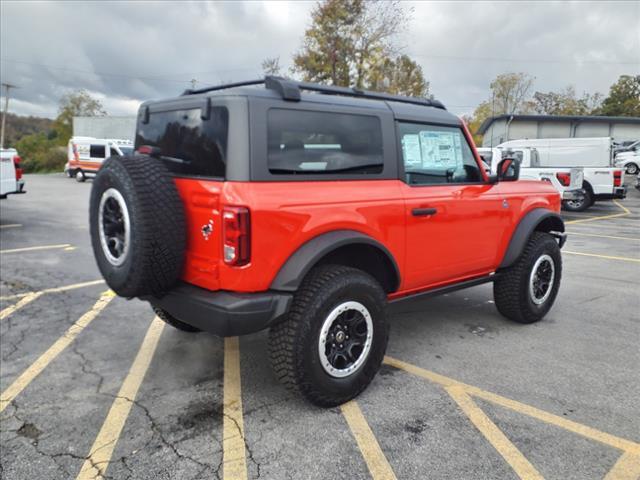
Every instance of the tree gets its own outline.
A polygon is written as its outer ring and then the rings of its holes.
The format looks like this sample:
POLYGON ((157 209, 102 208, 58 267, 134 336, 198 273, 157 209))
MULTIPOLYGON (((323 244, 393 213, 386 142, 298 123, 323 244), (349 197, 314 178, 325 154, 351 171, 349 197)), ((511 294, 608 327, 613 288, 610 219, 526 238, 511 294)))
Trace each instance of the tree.
POLYGON ((388 58, 372 69, 368 77, 368 88, 379 91, 385 91, 391 94, 418 97, 429 97, 429 83, 425 79, 420 65, 419 65, 406 55, 400 55, 395 60, 388 58))
POLYGON ((492 92, 492 109, 494 115, 507 114, 526 113, 531 110, 531 105, 528 100, 529 94, 534 82, 534 78, 524 73, 506 73, 498 75, 489 85, 492 92))
POLYGON ((481 125, 485 120, 493 115, 492 104, 490 101, 484 101, 478 105, 471 116, 465 115, 463 119, 471 132, 476 145, 482 145, 482 136, 476 133, 481 125))
POLYGON ((279 57, 273 57, 271 58, 266 58, 261 64, 264 75, 269 75, 280 76, 281 72, 280 59, 279 57))
POLYGON ((532 102, 536 113, 551 115, 590 115, 597 109, 601 101, 602 95, 598 93, 593 94, 583 93, 582 97, 578 98, 574 86, 569 86, 559 92, 535 92, 532 102))
POLYGON ((102 116, 107 114, 100 101, 93 98, 84 88, 64 95, 59 102, 58 116, 54 122, 53 128, 57 133, 58 144, 62 145, 66 145, 72 134, 73 116, 102 116))
POLYGON ((609 95, 604 99, 600 108, 598 109, 597 114, 601 115, 618 116, 640 116, 640 75, 622 75, 615 84, 610 87, 609 95))
POLYGON ((306 30, 301 49, 293 58, 293 73, 301 75, 305 81, 327 83, 334 85, 387 91, 392 93, 423 96, 428 94, 428 84, 419 65, 407 56, 401 54, 396 42, 396 37, 408 20, 408 14, 397 1, 374 0, 325 0, 316 5, 311 15, 312 25, 306 30))

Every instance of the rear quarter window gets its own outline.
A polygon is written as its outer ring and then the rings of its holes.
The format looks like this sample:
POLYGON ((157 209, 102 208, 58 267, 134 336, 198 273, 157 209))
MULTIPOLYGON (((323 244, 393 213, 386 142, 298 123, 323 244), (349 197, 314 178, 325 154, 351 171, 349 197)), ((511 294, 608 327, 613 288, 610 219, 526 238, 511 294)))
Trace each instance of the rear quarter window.
POLYGON ((176 175, 193 176, 218 177, 224 178, 226 169, 226 159, 228 128, 228 110, 224 107, 212 107, 210 118, 202 121, 200 108, 150 113, 148 123, 139 123, 136 135, 135 148, 138 149, 142 146, 157 147, 160 152, 160 157, 170 171, 176 175))
POLYGON ((270 109, 267 116, 268 168, 271 174, 291 175, 322 174, 330 177, 344 173, 369 174, 380 174, 383 170, 383 152, 381 122, 376 116, 283 109, 270 109))

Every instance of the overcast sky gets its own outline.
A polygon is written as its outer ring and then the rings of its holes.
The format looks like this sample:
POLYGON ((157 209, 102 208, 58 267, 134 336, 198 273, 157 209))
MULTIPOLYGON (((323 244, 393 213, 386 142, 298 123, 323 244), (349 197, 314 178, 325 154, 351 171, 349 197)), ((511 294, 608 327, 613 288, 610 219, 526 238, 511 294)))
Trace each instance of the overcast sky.
MULTIPOLYGON (((289 68, 292 54, 298 49, 315 2, 218 2, 212 3, 160 2, 17 2, 2 0, 0 4, 0 70, 2 82, 17 84, 20 88, 12 91, 10 112, 55 117, 59 98, 68 91, 83 87, 101 100, 110 115, 134 115, 141 100, 179 95, 194 77, 200 86, 261 76, 261 63, 264 58, 279 56, 282 64, 289 68)), ((399 40, 406 52, 420 63, 434 95, 456 114, 470 113, 480 101, 489 97, 489 83, 499 73, 521 71, 535 76, 535 90, 557 90, 573 84, 579 92, 606 92, 620 74, 640 74, 640 1, 558 3, 557 2, 405 2, 405 7, 414 11, 399 40)))

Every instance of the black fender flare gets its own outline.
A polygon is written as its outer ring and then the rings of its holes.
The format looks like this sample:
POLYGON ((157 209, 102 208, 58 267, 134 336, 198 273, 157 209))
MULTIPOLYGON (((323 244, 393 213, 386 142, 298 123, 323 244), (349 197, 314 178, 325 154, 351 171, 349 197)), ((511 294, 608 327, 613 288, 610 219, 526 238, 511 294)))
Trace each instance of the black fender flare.
POLYGON ((559 239, 560 247, 562 247, 566 238, 564 234, 565 229, 564 222, 559 214, 545 208, 535 208, 526 214, 521 220, 515 230, 510 240, 509 244, 499 268, 503 268, 508 267, 516 261, 523 251, 529 238, 534 231, 539 230, 539 226, 544 223, 544 227, 541 231, 552 232, 557 232, 559 239))
POLYGON ((271 290, 293 292, 297 290, 306 275, 323 257, 341 247, 353 244, 362 244, 372 246, 378 249, 387 257, 395 272, 395 279, 394 292, 400 285, 400 273, 397 263, 389 250, 381 243, 375 239, 363 233, 352 230, 336 230, 319 235, 308 241, 297 249, 280 269, 270 286, 271 290))

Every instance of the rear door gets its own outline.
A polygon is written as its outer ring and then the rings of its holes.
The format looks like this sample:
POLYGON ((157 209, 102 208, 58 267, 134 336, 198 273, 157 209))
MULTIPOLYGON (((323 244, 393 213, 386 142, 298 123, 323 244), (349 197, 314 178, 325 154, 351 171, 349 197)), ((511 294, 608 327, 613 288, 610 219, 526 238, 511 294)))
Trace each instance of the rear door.
POLYGON ((184 206, 187 234, 186 260, 182 278, 187 282, 212 290, 219 289, 219 270, 222 253, 220 198, 226 171, 226 158, 229 115, 226 107, 212 106, 208 119, 203 120, 200 106, 191 108, 183 106, 179 109, 150 112, 148 122, 139 122, 136 137, 135 147, 137 151, 143 146, 159 148, 159 158, 173 175, 184 206))
POLYGON ((401 145, 401 166, 403 170, 407 245, 406 254, 404 288, 409 289, 420 289, 490 272, 497 265, 499 240, 506 217, 502 198, 498 186, 486 183, 463 130, 459 127, 400 122, 398 128, 401 145))

